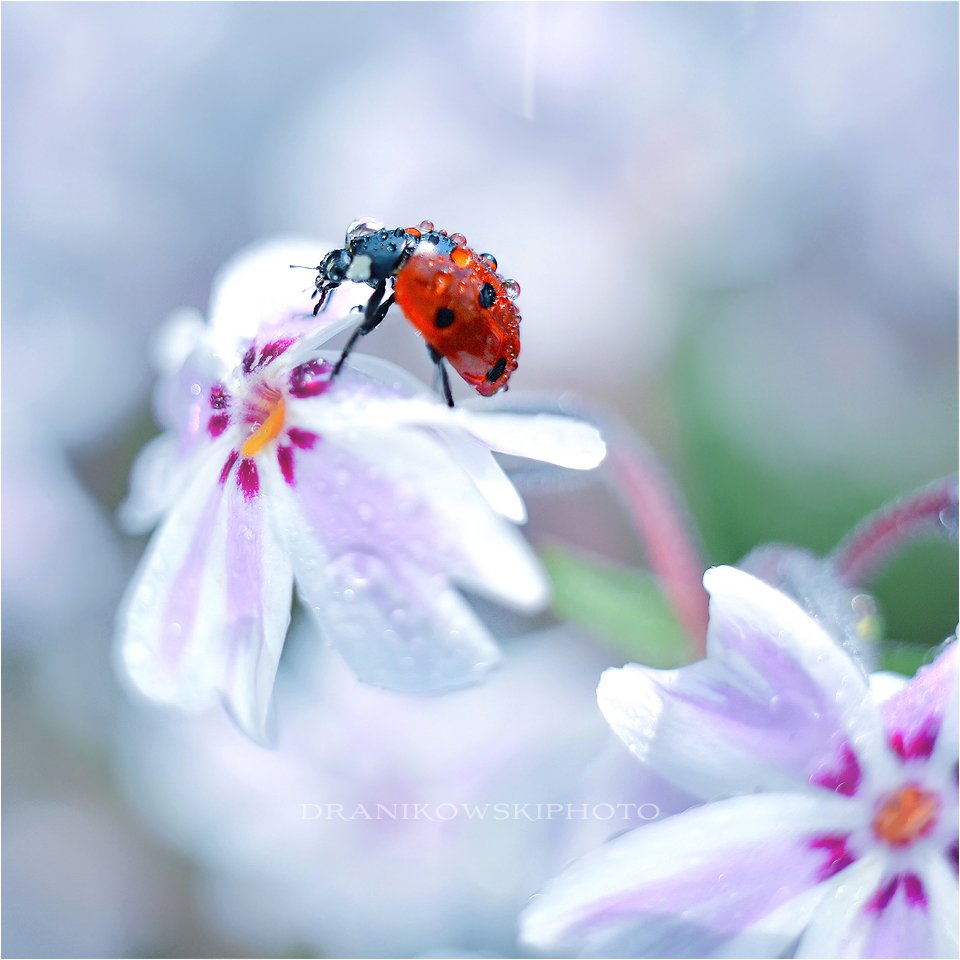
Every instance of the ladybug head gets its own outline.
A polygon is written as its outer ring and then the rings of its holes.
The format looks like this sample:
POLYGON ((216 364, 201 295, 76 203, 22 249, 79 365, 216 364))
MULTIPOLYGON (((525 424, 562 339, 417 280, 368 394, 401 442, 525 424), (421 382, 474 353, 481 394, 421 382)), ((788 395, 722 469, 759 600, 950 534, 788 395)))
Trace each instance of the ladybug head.
POLYGON ((338 249, 327 254, 317 269, 316 285, 320 295, 317 307, 322 306, 328 294, 346 280, 348 271, 352 261, 352 256, 347 249, 338 249))

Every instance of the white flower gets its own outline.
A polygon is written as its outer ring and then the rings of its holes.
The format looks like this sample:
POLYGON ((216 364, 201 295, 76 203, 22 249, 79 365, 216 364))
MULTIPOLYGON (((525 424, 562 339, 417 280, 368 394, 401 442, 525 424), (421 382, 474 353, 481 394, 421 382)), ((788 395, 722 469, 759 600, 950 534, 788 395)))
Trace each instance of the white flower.
POLYGON ((487 630, 455 588, 455 583, 527 612, 543 606, 549 592, 536 557, 512 524, 525 520, 524 504, 490 452, 495 449, 586 470, 603 459, 604 445, 596 429, 564 417, 484 413, 465 408, 449 409, 417 381, 388 362, 356 356, 335 381, 330 378, 335 354, 318 353, 317 345, 358 320, 341 312, 318 331, 297 273, 287 268, 304 250, 272 244, 226 271, 213 296, 210 328, 181 318, 166 345, 167 378, 158 394, 158 415, 169 431, 145 450, 124 515, 132 526, 164 516, 118 616, 122 662, 135 685, 150 697, 194 709, 221 695, 242 728, 261 739, 289 618, 293 581, 324 632, 363 680, 397 690, 427 692, 477 681, 500 656, 487 630))
POLYGON ((720 799, 623 836, 568 869, 531 903, 523 918, 524 938, 542 948, 573 948, 594 956, 781 956, 791 950, 804 957, 949 957, 957 953, 957 644, 950 644, 936 662, 907 683, 892 684, 887 674, 871 685, 856 664, 792 601, 755 578, 733 568, 717 568, 704 577, 712 599, 707 660, 681 670, 659 671, 633 665, 606 672, 597 693, 606 718, 635 754, 677 785, 720 799))

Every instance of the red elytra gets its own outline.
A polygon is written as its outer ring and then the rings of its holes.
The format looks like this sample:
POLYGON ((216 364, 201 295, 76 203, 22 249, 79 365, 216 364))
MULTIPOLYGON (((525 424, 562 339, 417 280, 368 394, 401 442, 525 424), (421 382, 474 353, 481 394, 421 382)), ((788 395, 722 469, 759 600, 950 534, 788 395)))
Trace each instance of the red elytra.
POLYGON ((458 374, 482 396, 490 396, 504 388, 518 365, 520 313, 506 291, 504 283, 487 260, 468 247, 458 246, 448 253, 428 246, 423 252, 415 248, 396 274, 394 289, 396 302, 406 317, 421 333, 429 346, 448 361, 458 374))
POLYGON ((489 396, 506 387, 516 366, 520 349, 519 328, 521 316, 513 302, 520 290, 516 281, 503 279, 497 272, 497 264, 492 255, 475 253, 462 234, 436 230, 431 221, 424 221, 417 227, 386 229, 367 219, 355 221, 347 230, 343 248, 329 252, 317 269, 314 315, 322 309, 331 291, 348 281, 364 283, 374 288, 358 328, 353 332, 332 372, 335 379, 359 339, 377 328, 394 302, 423 336, 440 371, 443 394, 451 407, 453 400, 443 362, 447 361, 480 395, 489 396))

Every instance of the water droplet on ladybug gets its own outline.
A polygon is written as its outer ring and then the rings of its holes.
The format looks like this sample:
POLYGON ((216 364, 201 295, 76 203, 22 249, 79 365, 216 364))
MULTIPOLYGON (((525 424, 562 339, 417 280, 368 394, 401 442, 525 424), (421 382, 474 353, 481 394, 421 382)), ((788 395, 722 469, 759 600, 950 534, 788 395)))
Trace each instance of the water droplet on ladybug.
POLYGON ((419 223, 418 227, 420 231, 425 232, 430 232, 434 230, 434 223, 428 220, 424 220, 419 223))
POLYGON ((450 235, 450 240, 454 242, 455 244, 465 246, 467 243, 466 237, 460 233, 455 233, 450 235))
POLYGON ((372 234, 382 228, 381 222, 372 217, 365 217, 353 221, 347 228, 346 236, 348 241, 372 234))
POLYGON ((504 281, 504 290, 507 296, 512 300, 517 299, 521 291, 520 285, 515 279, 508 279, 504 281))
POLYGON ((481 257, 493 271, 496 271, 498 266, 498 262, 495 256, 491 253, 485 252, 480 255, 481 257))
POLYGON ((465 267, 471 264, 473 259, 466 247, 458 246, 450 253, 450 258, 457 267, 465 267))

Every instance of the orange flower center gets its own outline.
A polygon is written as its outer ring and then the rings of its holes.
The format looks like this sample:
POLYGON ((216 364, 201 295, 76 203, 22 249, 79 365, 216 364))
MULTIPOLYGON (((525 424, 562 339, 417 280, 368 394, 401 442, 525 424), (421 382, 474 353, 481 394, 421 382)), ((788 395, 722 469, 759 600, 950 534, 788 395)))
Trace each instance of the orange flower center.
POLYGON ((265 445, 277 437, 283 428, 285 417, 285 406, 283 398, 278 392, 271 390, 269 398, 263 409, 263 418, 258 417, 253 422, 251 433, 241 447, 241 456, 246 457, 253 457, 262 450, 265 445))
POLYGON ((878 805, 873 822, 873 831, 878 838, 895 847, 907 846, 930 832, 936 822, 940 804, 937 796, 915 785, 909 785, 885 796, 878 805))

